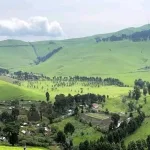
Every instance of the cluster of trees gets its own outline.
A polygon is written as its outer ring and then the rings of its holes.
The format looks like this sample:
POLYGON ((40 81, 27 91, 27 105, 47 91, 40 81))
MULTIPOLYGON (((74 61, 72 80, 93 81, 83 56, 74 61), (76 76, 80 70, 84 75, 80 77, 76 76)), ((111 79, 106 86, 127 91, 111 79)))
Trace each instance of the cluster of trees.
MULTIPOLYGON (((131 120, 126 120, 122 122, 121 122, 120 126, 117 128, 116 129, 116 124, 114 122, 110 124, 109 129, 110 132, 109 132, 107 136, 107 140, 111 143, 118 143, 122 141, 125 137, 133 133, 136 129, 140 127, 143 121, 144 121, 145 115, 142 111, 137 117, 133 118, 129 119, 131 120)), ((116 120, 120 119, 118 118, 116 119, 114 120, 116 120)))
POLYGON ((43 104, 39 105, 39 102, 37 105, 33 104, 32 103, 28 111, 26 108, 22 108, 19 101, 15 100, 17 101, 13 101, 10 103, 6 103, 12 106, 11 107, 12 109, 7 111, 3 111, 0 115, 0 123, 1 121, 0 128, 0 132, 1 136, 5 137, 8 142, 14 146, 15 144, 19 145, 24 146, 25 142, 28 146, 33 146, 48 147, 51 143, 52 140, 50 136, 48 139, 45 133, 45 127, 47 127, 47 123, 42 120, 42 116, 44 116, 50 119, 52 111, 51 104, 49 103, 44 102, 45 104, 46 105, 43 104), (41 118, 42 123, 39 124, 41 125, 37 127, 33 130, 30 130, 30 128, 31 124, 34 125, 36 124, 31 122, 41 121, 40 120, 41 118), (27 134, 21 134, 23 133, 19 132, 23 130, 19 128, 24 125, 25 122, 27 126, 25 130, 27 134), (29 124, 29 128, 28 126, 29 124))
MULTIPOLYGON (((148 139, 147 141, 143 140, 139 140, 137 141, 132 141, 128 144, 127 149, 128 150, 144 150, 148 147, 149 143, 148 139)), ((147 149, 149 150, 149 148, 147 149)))
POLYGON ((72 76, 66 77, 59 76, 59 77, 54 76, 52 79, 52 82, 57 85, 59 86, 63 85, 61 86, 69 85, 67 86, 72 85, 73 85, 77 83, 78 82, 84 83, 83 84, 84 86, 97 85, 97 86, 104 85, 114 85, 123 87, 127 85, 123 85, 125 84, 118 79, 112 78, 101 79, 103 78, 99 77, 90 77, 82 76, 78 76, 70 77, 72 76))
POLYGON ((9 73, 9 70, 2 68, 0 68, 0 75, 5 75, 9 73))
POLYGON ((141 96, 141 88, 143 91, 143 95, 146 96, 148 94, 150 94, 150 83, 146 81, 141 80, 143 79, 137 79, 139 80, 135 80, 134 85, 135 85, 133 91, 129 91, 129 93, 128 97, 136 100, 140 100, 139 99, 141 96))
POLYGON ((69 109, 75 108, 76 106, 81 105, 89 105, 87 106, 92 107, 92 103, 97 103, 95 102, 101 103, 106 101, 106 98, 109 98, 109 96, 102 95, 98 95, 89 93, 87 94, 80 95, 78 94, 73 96, 70 94, 67 96, 66 96, 63 94, 56 95, 54 104, 54 108, 55 110, 61 112, 59 113, 67 111, 69 109))
POLYGON ((50 52, 44 56, 42 57, 38 57, 37 59, 39 60, 35 63, 38 64, 40 62, 44 62, 55 54, 60 51, 63 47, 59 47, 55 49, 50 52))
POLYGON ((135 141, 131 141, 126 148, 126 146, 125 146, 123 141, 122 141, 118 144, 113 143, 109 143, 106 139, 102 137, 98 140, 94 142, 90 142, 86 140, 85 142, 80 143, 79 148, 79 150, 91 150, 89 149, 96 150, 143 150, 147 149, 150 150, 150 135, 148 135, 145 141, 144 139, 143 139, 135 141))
POLYGON ((62 144, 64 149, 68 150, 72 150, 73 146, 73 144, 72 139, 67 138, 69 133, 70 134, 72 135, 74 133, 75 129, 75 127, 69 122, 65 125, 64 129, 64 133, 63 131, 58 131, 57 133, 56 140, 55 138, 56 142, 57 142, 62 144))
POLYGON ((109 85, 116 85, 122 87, 126 86, 127 85, 123 85, 125 84, 118 79, 112 78, 106 78, 105 80, 104 78, 104 83, 105 83, 109 85))
POLYGON ((17 106, 16 106, 12 109, 11 113, 9 113, 6 111, 2 112, 0 115, 0 120, 4 125, 1 129, 1 134, 2 132, 5 137, 6 137, 10 144, 12 144, 13 147, 14 145, 14 144, 18 143, 18 138, 20 126, 20 124, 18 120, 19 112, 19 110, 17 106))
POLYGON ((45 76, 42 74, 35 74, 31 72, 30 73, 28 72, 16 71, 18 72, 13 72, 15 73, 11 76, 14 78, 20 80, 37 80, 35 81, 40 80, 50 80, 50 78, 45 76))
POLYGON ((144 87, 145 86, 149 83, 148 82, 141 80, 143 79, 137 79, 139 80, 135 80, 134 83, 135 86, 139 86, 142 90, 144 87))
POLYGON ((101 42, 105 42, 112 41, 112 42, 117 41, 121 41, 126 39, 130 40, 134 42, 145 41, 150 40, 150 30, 143 30, 145 31, 136 32, 130 35, 123 34, 119 36, 112 35, 112 36, 104 38, 96 37, 95 39, 97 43, 101 42))

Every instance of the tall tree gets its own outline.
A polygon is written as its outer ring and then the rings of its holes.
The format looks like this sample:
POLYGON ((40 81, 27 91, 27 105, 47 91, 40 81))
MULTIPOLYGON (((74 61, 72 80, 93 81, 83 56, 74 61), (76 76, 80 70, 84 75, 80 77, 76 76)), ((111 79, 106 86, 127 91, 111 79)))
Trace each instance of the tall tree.
POLYGON ((135 99, 138 100, 139 100, 139 99, 141 96, 140 88, 137 86, 134 87, 135 99))
POLYGON ((58 143, 62 143, 62 144, 66 142, 66 138, 64 133, 61 131, 60 130, 57 134, 56 140, 58 143))
POLYGON ((118 114, 114 113, 113 115, 112 113, 111 119, 114 123, 115 126, 119 125, 118 124, 119 119, 120 121, 120 116, 118 114))
POLYGON ((49 92, 46 92, 46 97, 47 103, 50 99, 50 97, 49 92))
POLYGON ((66 134, 70 133, 72 135, 75 130, 74 126, 69 122, 65 125, 64 130, 65 135, 66 134))
POLYGON ((19 128, 20 128, 19 124, 15 122, 11 122, 6 124, 4 129, 3 130, 6 134, 7 132, 8 139, 9 137, 9 143, 13 145, 11 146, 13 146, 18 143, 19 128))
POLYGON ((148 150, 150 150, 150 135, 148 136, 146 142, 147 140, 147 144, 148 150))
POLYGON ((19 109, 15 107, 15 108, 12 109, 12 115, 15 121, 16 119, 17 121, 17 117, 19 116, 19 109))
POLYGON ((148 92, 148 91, 147 87, 144 87, 143 90, 143 95, 146 96, 148 92))

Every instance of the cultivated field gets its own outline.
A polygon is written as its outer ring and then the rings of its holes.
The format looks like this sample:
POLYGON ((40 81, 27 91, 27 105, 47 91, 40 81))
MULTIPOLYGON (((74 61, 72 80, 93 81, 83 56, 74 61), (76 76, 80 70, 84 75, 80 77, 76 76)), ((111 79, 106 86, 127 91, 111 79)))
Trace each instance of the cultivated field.
POLYGON ((93 141, 98 139, 102 134, 94 129, 92 128, 94 127, 89 127, 89 125, 87 124, 80 123, 79 121, 75 120, 75 118, 74 117, 70 117, 70 118, 65 119, 62 121, 61 122, 52 124, 52 126, 54 126, 58 128, 58 130, 62 130, 62 131, 64 130, 64 126, 69 122, 73 124, 75 128, 75 131, 71 137, 73 140, 74 145, 78 145, 79 143, 84 141, 86 140, 93 141))

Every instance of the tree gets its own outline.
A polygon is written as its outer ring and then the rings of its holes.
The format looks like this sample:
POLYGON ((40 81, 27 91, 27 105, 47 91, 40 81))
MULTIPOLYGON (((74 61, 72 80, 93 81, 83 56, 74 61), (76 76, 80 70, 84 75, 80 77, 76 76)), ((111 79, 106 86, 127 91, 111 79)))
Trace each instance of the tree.
POLYGON ((14 146, 14 144, 18 143, 19 128, 20 128, 19 124, 14 122, 10 122, 10 123, 5 124, 5 126, 3 130, 6 134, 7 132, 7 135, 9 139, 9 143, 13 145, 11 146, 14 146))
POLYGON ((129 110, 130 111, 132 112, 134 109, 134 104, 131 100, 128 104, 129 110))
POLYGON ((17 117, 19 116, 19 109, 15 107, 15 108, 12 109, 12 115, 15 121, 16 119, 17 121, 17 117))
POLYGON ((146 96, 148 92, 148 90, 145 86, 143 89, 143 95, 146 96))
POLYGON ((114 122, 111 122, 109 126, 109 131, 113 131, 111 130, 115 129, 115 127, 114 122))
POLYGON ((129 143, 127 150, 138 150, 138 148, 135 142, 133 142, 133 141, 129 143))
POLYGON ((123 103, 127 102, 126 101, 126 97, 123 97, 122 100, 123 103))
POLYGON ((128 98, 132 98, 132 91, 130 89, 128 96, 128 98))
POLYGON ((121 143, 121 146, 122 150, 126 150, 126 147, 123 140, 121 143))
POLYGON ((136 141, 136 144, 138 148, 138 150, 144 150, 144 146, 141 140, 137 140, 139 141, 136 141))
POLYGON ((79 110, 77 106, 76 107, 74 111, 74 114, 77 115, 78 115, 79 110))
POLYGON ((41 118, 38 111, 37 112, 36 105, 35 104, 31 104, 31 106, 27 116, 29 121, 39 121, 41 118))
POLYGON ((72 135, 75 130, 74 126, 69 122, 65 125, 64 130, 65 135, 66 134, 70 133, 72 135))
POLYGON ((62 143, 62 144, 66 142, 66 138, 64 133, 61 131, 60 130, 57 134, 56 140, 58 143, 62 143))
POLYGON ((147 86, 149 95, 150 95, 150 82, 147 86))
POLYGON ((146 96, 144 99, 144 102, 146 105, 147 101, 146 96))
POLYGON ((135 96, 135 100, 139 100, 139 99, 141 96, 140 88, 137 86, 135 86, 134 89, 135 96))
POLYGON ((81 143, 80 142, 79 149, 80 150, 89 150, 89 145, 90 145, 88 141, 86 140, 85 142, 81 143))
POLYGON ((120 121, 120 116, 118 114, 114 113, 111 117, 111 119, 114 123, 115 126, 119 125, 118 124, 119 119, 120 121))
POLYGON ((147 140, 147 144, 148 150, 150 150, 150 135, 148 136, 146 142, 147 140))
POLYGON ((13 145, 11 146, 13 146, 18 143, 18 133, 11 133, 9 136, 9 143, 13 145))
POLYGON ((13 119, 12 115, 11 115, 6 111, 2 112, 2 114, 0 116, 0 120, 5 123, 7 123, 13 121, 13 119))
POLYGON ((49 92, 46 92, 46 97, 47 103, 50 99, 50 97, 49 92))

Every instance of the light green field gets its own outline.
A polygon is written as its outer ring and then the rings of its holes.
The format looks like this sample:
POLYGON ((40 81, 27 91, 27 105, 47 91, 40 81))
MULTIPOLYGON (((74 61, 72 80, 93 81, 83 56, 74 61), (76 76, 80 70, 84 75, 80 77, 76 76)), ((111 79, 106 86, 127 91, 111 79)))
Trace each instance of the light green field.
POLYGON ((29 100, 43 100, 45 99, 45 95, 29 89, 17 86, 18 85, 14 85, 10 83, 3 81, 0 80, 0 100, 16 100, 14 99, 22 100, 20 99, 29 100))
POLYGON ((58 129, 63 131, 64 130, 64 126, 69 122, 70 122, 74 125, 75 129, 75 131, 72 136, 74 145, 77 145, 86 140, 93 141, 99 138, 100 138, 100 137, 102 134, 100 132, 96 131, 91 127, 88 126, 88 125, 81 123, 78 121, 73 118, 75 117, 72 117, 68 118, 58 123, 51 124, 54 126, 58 128, 58 129), (85 135, 81 136, 81 132, 85 133, 83 134, 85 135))
POLYGON ((31 88, 27 86, 30 85, 29 82, 22 82, 21 87, 23 87, 27 88, 27 87, 32 90, 38 93, 44 93, 44 95, 46 91, 49 91, 51 99, 51 101, 54 101, 54 99, 57 94, 61 94, 68 95, 70 93, 71 95, 80 94, 80 89, 83 88, 83 93, 81 94, 92 93, 104 95, 109 95, 110 98, 114 98, 118 97, 122 95, 125 95, 133 88, 129 87, 125 87, 109 86, 93 87, 87 87, 83 86, 79 83, 76 85, 69 87, 57 87, 57 89, 52 91, 52 86, 53 84, 49 81, 42 81, 40 82, 32 82, 32 85, 36 87, 38 86, 38 88, 31 88), (42 88, 43 86, 43 90, 42 88))
POLYGON ((103 114, 93 113, 88 113, 85 115, 98 119, 103 120, 109 118, 109 117, 103 114))
MULTIPOLYGON (((0 146, 0 150, 23 150, 23 147, 16 147, 4 146, 0 146)), ((31 147, 27 147, 28 150, 47 150, 43 148, 38 148, 34 147, 36 148, 31 147)))

